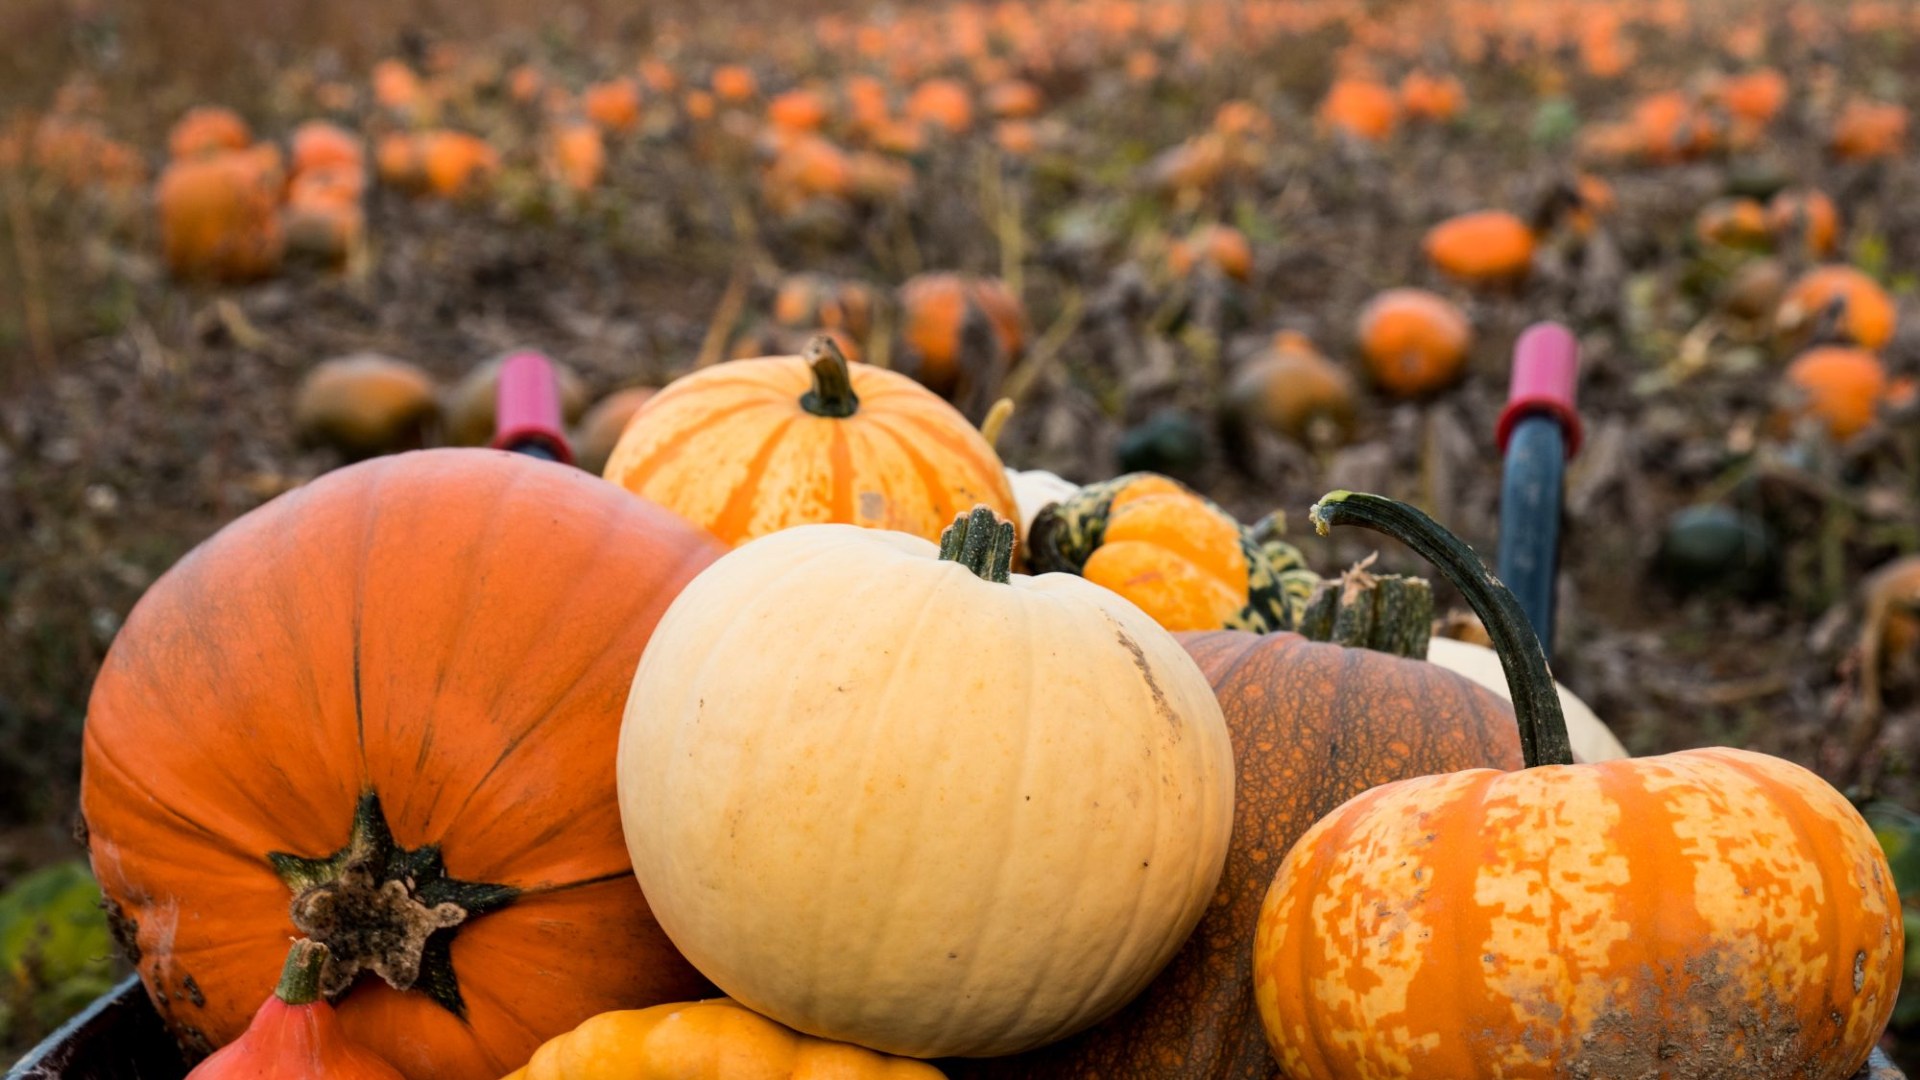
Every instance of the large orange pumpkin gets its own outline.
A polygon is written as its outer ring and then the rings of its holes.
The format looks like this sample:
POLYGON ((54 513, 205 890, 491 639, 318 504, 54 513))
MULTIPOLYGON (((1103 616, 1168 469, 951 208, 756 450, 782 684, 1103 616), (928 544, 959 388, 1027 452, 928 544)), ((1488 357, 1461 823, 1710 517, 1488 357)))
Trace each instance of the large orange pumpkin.
POLYGON ((631 873, 613 790, 615 741, 629 681, 656 622, 685 582, 720 554, 718 546, 670 515, 573 469, 492 450, 437 450, 385 458, 336 471, 241 518, 182 560, 147 592, 116 637, 94 689, 85 730, 82 799, 92 861, 117 932, 163 1018, 184 1044, 205 1051, 236 1038, 273 985, 290 936, 305 935, 331 948, 322 983, 347 1034, 416 1080, 491 1080, 519 1066, 541 1042, 600 1012, 701 996, 707 988, 660 932, 631 873))
POLYGON ((1256 1001, 1277 1060, 1293 1080, 1469 1077, 1695 1077, 1719 1080, 1844 1080, 1865 1062, 1892 1010, 1902 968, 1902 915, 1892 873, 1873 833, 1843 796, 1800 766, 1749 751, 1719 748, 1574 766, 1559 699, 1536 638, 1516 602, 1463 544, 1417 511, 1377 497, 1335 492, 1313 508, 1316 526, 1357 523, 1398 538, 1440 566, 1478 613, 1497 645, 1513 691, 1527 766, 1523 771, 1472 770, 1393 783, 1361 794, 1314 825, 1287 854, 1262 905, 1253 956, 1256 1001))
POLYGON ((1226 867, 1211 907, 1179 954, 1139 998, 1109 1020, 1067 1041, 1013 1059, 942 1063, 953 1077, 1063 1080, 1197 1078, 1263 1079, 1276 1073, 1253 1003, 1252 944, 1261 898, 1281 857, 1314 822, 1360 792, 1394 780, 1472 768, 1518 769, 1522 761, 1512 711, 1497 696, 1436 665, 1374 651, 1306 640, 1298 634, 1222 631, 1176 635, 1204 671, 1222 706, 1234 750, 1236 807, 1226 867))
POLYGON ((825 336, 816 338, 807 355, 730 361, 686 376, 655 394, 632 418, 605 468, 606 479, 666 506, 732 545, 794 525, 834 522, 897 530, 936 540, 956 516, 981 503, 1010 520, 1017 510, 1002 464, 978 431, 948 404, 899 373, 862 365, 849 366, 837 346, 825 336))

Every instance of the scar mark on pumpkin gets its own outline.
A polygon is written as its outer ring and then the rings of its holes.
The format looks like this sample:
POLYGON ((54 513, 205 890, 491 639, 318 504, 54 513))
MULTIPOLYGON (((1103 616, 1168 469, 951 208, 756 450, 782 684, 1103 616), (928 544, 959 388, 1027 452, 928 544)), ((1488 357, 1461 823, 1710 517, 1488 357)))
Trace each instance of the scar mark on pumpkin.
POLYGON ((1141 647, 1125 631, 1116 625, 1116 638, 1131 653, 1133 661, 1141 672, 1153 699, 1156 710, 1169 724, 1177 739, 1180 729, 1179 720, 1154 676, 1149 662, 1141 647))

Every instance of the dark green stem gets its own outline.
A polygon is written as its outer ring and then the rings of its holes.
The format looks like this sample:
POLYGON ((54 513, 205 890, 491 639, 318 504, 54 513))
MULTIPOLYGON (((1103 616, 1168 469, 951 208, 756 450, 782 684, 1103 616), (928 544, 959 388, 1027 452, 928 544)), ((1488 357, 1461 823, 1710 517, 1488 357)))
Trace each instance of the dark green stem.
POLYGON ((801 399, 802 408, 813 415, 831 418, 845 418, 854 415, 860 403, 853 389, 848 361, 838 346, 830 336, 823 334, 813 337, 804 356, 812 369, 813 386, 801 399))
POLYGON ((1539 641, 1513 595, 1484 565, 1472 549, 1421 511, 1381 496, 1335 490, 1313 505, 1309 515, 1322 536, 1334 525, 1359 525, 1401 541, 1432 564, 1457 587, 1486 627, 1505 671, 1514 704, 1526 767, 1573 764, 1572 750, 1559 698, 1539 641))
POLYGON ((275 995, 284 1003, 295 1006, 311 1004, 321 997, 320 986, 322 970, 330 952, 325 945, 302 937, 294 942, 289 952, 275 995))
POLYGON ((1000 520, 989 507, 977 506, 969 513, 956 516, 954 522, 942 533, 939 558, 944 561, 958 562, 983 580, 999 583, 1009 583, 1016 532, 1012 523, 1000 520))

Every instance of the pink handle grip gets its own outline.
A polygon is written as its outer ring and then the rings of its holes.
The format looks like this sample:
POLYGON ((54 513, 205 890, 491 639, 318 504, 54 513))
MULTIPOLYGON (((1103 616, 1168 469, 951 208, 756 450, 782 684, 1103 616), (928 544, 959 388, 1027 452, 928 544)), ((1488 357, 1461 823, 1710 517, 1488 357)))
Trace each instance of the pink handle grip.
POLYGON ((1583 440, 1583 427, 1575 404, 1579 364, 1579 346, 1570 330, 1557 322, 1541 322, 1528 327, 1516 341, 1508 401, 1499 418, 1496 430, 1497 443, 1503 455, 1513 431, 1522 419, 1543 413, 1554 418, 1564 431, 1569 459, 1577 453, 1583 440))
POLYGON ((549 360, 538 352, 521 352, 509 356, 502 365, 497 392, 496 430, 490 446, 500 449, 515 449, 529 442, 541 443, 562 463, 572 464, 573 458, 564 430, 557 377, 549 360))

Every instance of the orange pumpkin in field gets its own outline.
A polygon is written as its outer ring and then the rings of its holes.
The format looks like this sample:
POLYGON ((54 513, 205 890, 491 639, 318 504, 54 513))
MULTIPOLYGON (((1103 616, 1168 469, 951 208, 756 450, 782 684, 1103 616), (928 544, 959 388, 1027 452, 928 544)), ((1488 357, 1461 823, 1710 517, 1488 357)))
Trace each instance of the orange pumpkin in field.
POLYGON ((365 243, 365 218, 361 200, 365 182, 362 172, 342 167, 324 167, 301 172, 290 183, 283 217, 288 249, 317 258, 329 264, 343 263, 365 243))
POLYGON ((751 70, 741 65, 720 65, 713 71, 710 82, 711 91, 722 103, 738 105, 749 101, 759 93, 758 81, 751 70))
POLYGON ((1323 125, 1330 130, 1357 139, 1374 142, 1382 141, 1391 135, 1399 119, 1399 101, 1393 90, 1373 80, 1357 78, 1343 78, 1334 83, 1319 108, 1319 116, 1323 125))
POLYGON ((1530 267, 1535 245, 1534 232, 1517 216, 1506 211, 1488 210, 1459 215, 1433 226, 1424 237, 1423 248, 1429 259, 1446 274, 1471 284, 1489 284, 1514 281, 1525 277, 1530 267))
POLYGON ((464 132, 439 129, 419 133, 415 138, 420 166, 428 192, 444 198, 461 198, 481 194, 489 187, 500 168, 500 153, 482 138, 464 132))
POLYGON ((1763 247, 1770 241, 1771 233, 1766 209, 1755 199, 1741 197, 1714 199, 1695 218, 1695 235, 1702 241, 1710 244, 1741 247, 1763 247))
POLYGON ((604 138, 599 127, 587 121, 570 121, 557 124, 549 134, 546 152, 546 163, 549 174, 567 188, 578 193, 589 192, 598 186, 605 172, 607 154, 604 138))
POLYGON ((1835 440, 1846 441, 1872 425, 1882 401, 1889 395, 1886 371, 1878 357, 1862 349, 1839 346, 1821 346, 1802 353, 1788 367, 1783 378, 1797 400, 1786 413, 1789 420, 1810 416, 1820 421, 1835 440))
POLYGON ((1855 99, 1848 101, 1834 121, 1830 142, 1834 156, 1842 160, 1861 161, 1888 158, 1898 155, 1904 146, 1908 123, 1908 111, 1896 103, 1855 99))
POLYGON ((1810 270, 1792 283, 1781 303, 1776 319, 1777 328, 1790 340, 1797 340, 1822 324, 1831 308, 1838 304, 1839 314, 1834 329, 1843 337, 1869 350, 1878 350, 1890 340, 1895 329, 1896 313, 1891 297, 1871 278, 1852 266, 1828 265, 1810 270))
POLYGON ((191 109, 178 120, 169 132, 168 141, 169 155, 176 160, 247 148, 252 142, 251 132, 244 120, 231 110, 221 106, 201 106, 191 109))
POLYGON ((1765 208, 1768 228, 1776 242, 1786 242, 1797 237, 1810 255, 1828 256, 1836 249, 1840 218, 1833 202, 1822 190, 1808 188, 1803 190, 1785 190, 1775 193, 1765 208))
POLYGON ((237 1037, 272 986, 289 937, 303 934, 331 950, 319 980, 344 1033, 414 1080, 494 1080, 522 1064, 540 1043, 601 1012, 703 996, 711 991, 660 931, 634 878, 622 836, 611 765, 628 684, 655 624, 683 585, 722 550, 677 518, 570 468, 491 450, 434 450, 383 458, 333 472, 242 517, 191 553, 150 588, 119 631, 92 692, 85 729, 81 803, 92 860, 118 935, 161 1017, 183 1044, 206 1052, 237 1037))
POLYGON ((581 92, 581 107, 587 119, 604 131, 613 134, 625 134, 638 127, 641 115, 641 101, 638 87, 631 79, 614 79, 589 85, 581 92))
POLYGON ((1253 256, 1250 243, 1244 233, 1228 225, 1210 224, 1198 228, 1183 239, 1176 239, 1169 244, 1167 255, 1168 267, 1176 277, 1186 278, 1202 265, 1210 266, 1227 278, 1244 284, 1250 280, 1253 267, 1253 256))
POLYGON ((812 89, 798 88, 776 96, 768 105, 767 116, 769 124, 783 132, 798 134, 817 131, 824 127, 829 117, 829 108, 823 96, 812 89))
POLYGON ((1411 288, 1394 288, 1378 294, 1363 307, 1358 318, 1357 337, 1364 359, 1376 383, 1396 397, 1416 397, 1426 395, 1449 386, 1461 376, 1472 341, 1472 326, 1457 306, 1430 292, 1411 288))
POLYGON ((775 295, 773 313, 775 321, 789 328, 843 330, 856 339, 865 339, 871 327, 873 301, 871 291, 859 282, 842 282, 817 274, 795 274, 783 279, 775 295))
POLYGON ((1726 78, 1719 87, 1718 98, 1728 113, 1740 120, 1763 125, 1772 121, 1787 101, 1789 89, 1786 77, 1774 68, 1762 68, 1740 75, 1726 78))
POLYGON ((998 279, 972 278, 950 273, 928 273, 913 277, 900 288, 899 298, 904 326, 900 369, 943 396, 958 398, 983 385, 996 383, 1007 366, 1019 356, 1024 344, 1025 315, 1019 301, 998 279))
POLYGON ((604 471, 606 479, 684 516, 732 546, 793 525, 836 522, 903 531, 935 540, 956 516, 982 503, 1009 520, 1017 511, 1004 469, 986 440, 951 406, 899 373, 848 363, 825 338, 817 338, 808 355, 729 361, 683 377, 655 394, 631 419, 604 471))
POLYGON ((160 176, 156 188, 163 255, 171 271, 178 276, 242 282, 269 275, 279 268, 286 246, 279 210, 282 180, 276 154, 248 150, 220 152, 173 161, 160 176))
POLYGON ((906 119, 924 128, 930 126, 950 134, 963 134, 973 126, 973 104, 967 89, 955 79, 936 78, 920 83, 909 96, 904 107, 906 119))
POLYGON ((1040 114, 1044 99, 1041 91, 1034 83, 1017 79, 1009 79, 996 82, 987 88, 984 101, 989 112, 1001 119, 1029 119, 1040 114))
POLYGON ((1416 69, 1404 77, 1399 87, 1400 109, 1408 118, 1442 122, 1453 120, 1462 112, 1465 102, 1465 92, 1458 80, 1450 75, 1435 76, 1416 69))
POLYGON ((316 120, 303 123, 296 128, 291 139, 290 169, 296 175, 322 169, 340 169, 358 172, 365 170, 366 157, 362 140, 355 134, 335 124, 325 121, 316 120))

